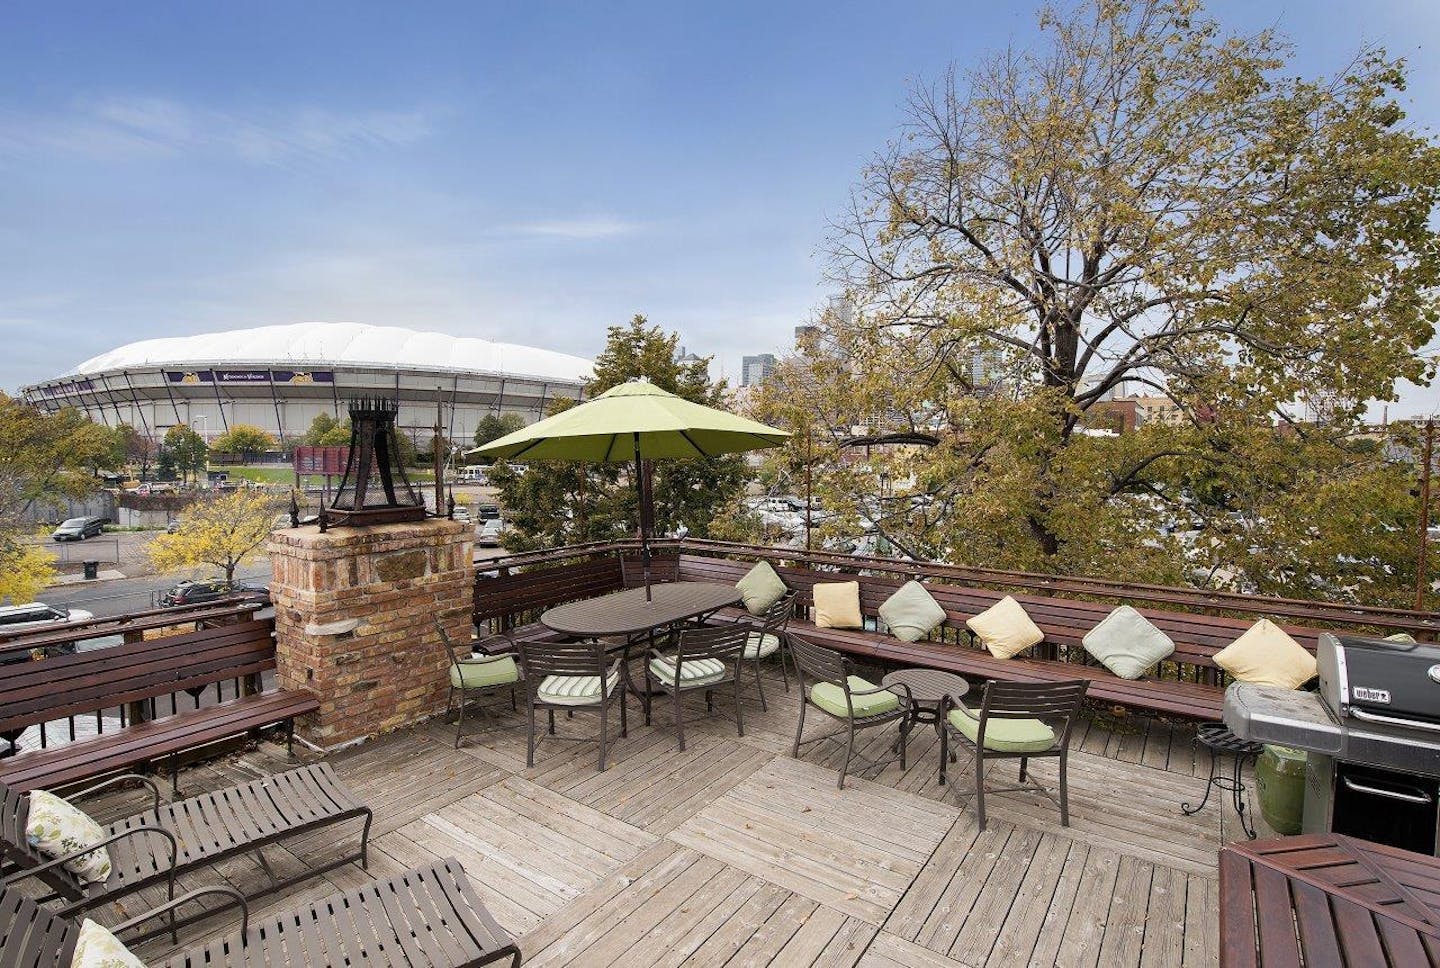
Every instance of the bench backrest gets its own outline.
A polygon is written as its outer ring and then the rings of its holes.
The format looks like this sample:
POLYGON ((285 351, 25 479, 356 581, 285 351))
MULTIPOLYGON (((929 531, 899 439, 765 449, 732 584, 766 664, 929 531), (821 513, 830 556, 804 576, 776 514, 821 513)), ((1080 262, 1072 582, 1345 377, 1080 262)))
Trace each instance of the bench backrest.
POLYGON ((550 567, 533 566, 525 570, 499 574, 486 574, 482 571, 476 578, 473 601, 472 618, 476 626, 494 619, 509 621, 524 615, 575 600, 602 595, 622 588, 621 568, 618 558, 609 555, 590 559, 563 563, 550 567))
POLYGON ((251 619, 222 626, 67 655, 52 655, 42 660, 0 665, 0 730, 11 730, 255 674, 275 668, 274 619, 251 619))
MULTIPOLYGON (((1174 640, 1176 662, 1214 668, 1213 656, 1255 624, 1253 619, 1204 615, 1141 607, 1138 611, 1174 640)), ((1078 647, 1084 635, 1109 615, 1116 605, 1025 594, 1012 595, 1046 635, 1046 641, 1056 645, 1078 647)), ((862 614, 874 618, 883 602, 907 581, 901 578, 828 572, 783 566, 776 569, 786 584, 797 592, 797 603, 807 608, 813 605, 813 586, 818 582, 859 581, 862 614)), ((965 621, 996 603, 1010 593, 937 582, 923 583, 947 614, 945 627, 966 634, 965 621)), ((679 574, 680 580, 735 582, 752 567, 751 563, 697 555, 681 555, 679 574)), ((1280 625, 1300 644, 1314 652, 1321 629, 1284 624, 1280 625)))

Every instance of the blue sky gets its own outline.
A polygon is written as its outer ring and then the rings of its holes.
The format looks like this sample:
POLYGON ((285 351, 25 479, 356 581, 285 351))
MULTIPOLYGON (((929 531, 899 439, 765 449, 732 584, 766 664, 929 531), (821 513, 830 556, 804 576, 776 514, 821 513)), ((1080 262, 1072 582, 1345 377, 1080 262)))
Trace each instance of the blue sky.
MULTIPOLYGON (((895 131, 908 82, 1034 35, 1034 2, 771 3, 640 3, 13 3, 0 6, 0 335, 0 388, 56 375, 89 356, 133 339, 317 319, 381 323, 507 340, 592 356, 607 326, 642 311, 735 375, 742 354, 785 349, 793 327, 826 297, 820 248, 862 165, 895 131)), ((1237 31, 1275 25, 1297 44, 1297 73, 1337 70, 1363 40, 1380 43, 1413 63, 1407 107, 1419 125, 1440 122, 1440 16, 1431 0, 1225 2, 1209 9, 1237 31)), ((1428 391, 1405 405, 1433 409, 1428 391)))

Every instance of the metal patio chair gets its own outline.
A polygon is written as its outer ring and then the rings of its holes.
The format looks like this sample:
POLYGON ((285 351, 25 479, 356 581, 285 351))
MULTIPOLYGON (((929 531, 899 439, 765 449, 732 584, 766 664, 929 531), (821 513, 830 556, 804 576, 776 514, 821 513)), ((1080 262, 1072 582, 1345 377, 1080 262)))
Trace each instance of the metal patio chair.
POLYGON ((704 691, 708 711, 713 709, 713 694, 728 683, 733 693, 738 734, 744 736, 740 696, 741 677, 749 631, 741 624, 683 628, 675 637, 674 652, 656 648, 648 651, 645 664, 646 701, 645 706, 646 725, 650 724, 653 699, 658 692, 672 697, 679 749, 684 752, 683 699, 686 693, 704 691))
POLYGON ((800 713, 792 755, 799 758, 801 745, 829 740, 838 743, 839 734, 845 733, 845 758, 840 769, 837 786, 842 789, 851 759, 860 759, 871 769, 884 764, 867 758, 854 752, 855 735, 858 731, 897 722, 901 725, 898 758, 902 771, 906 766, 906 750, 912 702, 908 686, 902 684, 892 687, 877 686, 854 674, 852 662, 839 653, 810 642, 794 633, 789 635, 790 651, 795 664, 801 694, 800 713), (813 706, 826 716, 843 724, 843 729, 802 741, 807 706, 813 706))
POLYGON ((788 675, 786 671, 786 631, 790 620, 793 615, 796 592, 790 591, 756 617, 750 621, 752 628, 746 642, 745 659, 753 662, 756 683, 762 709, 768 709, 764 693, 761 671, 761 661, 773 655, 778 655, 784 686, 788 693, 788 675))
POLYGON ((446 714, 447 719, 459 696, 455 747, 459 749, 462 737, 466 703, 472 698, 481 698, 509 693, 512 712, 517 709, 517 689, 522 679, 514 651, 514 638, 505 633, 494 636, 482 643, 486 651, 472 653, 471 657, 463 658, 456 655, 456 648, 444 626, 437 619, 435 624, 442 647, 450 664, 446 714))
POLYGON ((528 726, 527 767, 533 767, 537 739, 535 713, 538 708, 547 711, 549 735, 555 735, 555 711, 570 713, 591 711, 599 713, 599 771, 604 771, 607 765, 609 708, 618 699, 620 703, 621 738, 628 735, 626 692, 622 657, 610 660, 604 642, 540 642, 520 641, 519 646, 522 677, 526 685, 528 726))
POLYGON ((1069 740, 1088 686, 1086 679, 1057 683, 1026 683, 993 681, 986 683, 978 712, 961 705, 948 711, 941 739, 939 783, 945 784, 950 742, 954 740, 974 749, 975 792, 961 796, 975 796, 980 830, 986 829, 985 793, 1037 792, 1059 805, 1063 826, 1069 825, 1067 770, 1069 740), (987 788, 983 779, 986 760, 1019 758, 1019 785, 987 788), (1033 758, 1057 758, 1059 762, 1059 801, 1052 797, 1049 790, 1026 774, 1028 761, 1033 758))

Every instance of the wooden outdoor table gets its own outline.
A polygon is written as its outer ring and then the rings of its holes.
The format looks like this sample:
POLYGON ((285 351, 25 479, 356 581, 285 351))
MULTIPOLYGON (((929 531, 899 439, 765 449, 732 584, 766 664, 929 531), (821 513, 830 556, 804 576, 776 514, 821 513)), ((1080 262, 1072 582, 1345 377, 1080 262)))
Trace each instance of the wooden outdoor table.
POLYGON ((1220 851, 1220 935, 1222 968, 1247 966, 1440 965, 1440 859, 1328 833, 1228 845, 1220 851))
POLYGON ((709 615, 719 609, 741 602, 740 591, 733 585, 705 582, 671 582, 651 586, 651 600, 647 602, 644 588, 634 588, 595 598, 581 600, 552 608, 542 614, 540 622, 553 631, 581 638, 630 637, 673 625, 679 622, 709 615))

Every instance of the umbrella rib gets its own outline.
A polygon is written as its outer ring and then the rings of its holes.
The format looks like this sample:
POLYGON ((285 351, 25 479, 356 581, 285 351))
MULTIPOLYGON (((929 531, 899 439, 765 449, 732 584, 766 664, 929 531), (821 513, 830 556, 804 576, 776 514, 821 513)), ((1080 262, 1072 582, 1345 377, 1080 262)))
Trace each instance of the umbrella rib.
POLYGON ((690 435, 688 431, 683 429, 678 431, 683 438, 694 448, 698 455, 702 457, 710 457, 712 456, 702 449, 690 435))

